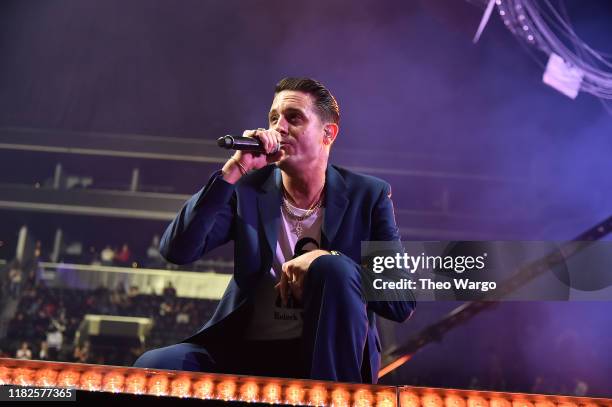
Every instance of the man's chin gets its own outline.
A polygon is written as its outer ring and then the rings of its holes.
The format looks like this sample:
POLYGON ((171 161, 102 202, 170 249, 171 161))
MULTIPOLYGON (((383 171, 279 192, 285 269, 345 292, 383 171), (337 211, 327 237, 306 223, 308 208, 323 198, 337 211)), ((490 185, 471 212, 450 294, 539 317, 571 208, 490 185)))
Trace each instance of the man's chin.
POLYGON ((279 168, 284 169, 288 167, 286 166, 290 166, 293 160, 291 159, 292 157, 283 152, 283 153, 278 161, 276 161, 276 164, 279 168))
POLYGON ((287 160, 283 158, 275 163, 277 167, 281 169, 282 170, 287 170, 290 166, 289 164, 288 166, 287 160))

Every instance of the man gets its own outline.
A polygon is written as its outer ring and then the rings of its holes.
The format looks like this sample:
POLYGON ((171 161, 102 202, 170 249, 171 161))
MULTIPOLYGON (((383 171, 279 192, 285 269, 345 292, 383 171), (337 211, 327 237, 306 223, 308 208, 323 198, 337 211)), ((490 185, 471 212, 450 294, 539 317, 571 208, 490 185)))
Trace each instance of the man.
POLYGON ((374 313, 401 323, 409 317, 415 305, 413 301, 382 302, 366 301, 363 297, 359 272, 361 240, 399 241, 388 184, 375 178, 357 174, 328 164, 330 149, 339 132, 339 109, 336 100, 320 82, 305 78, 285 78, 277 84, 269 116, 269 129, 246 130, 243 135, 260 139, 267 154, 237 151, 210 179, 205 187, 188 201, 163 234, 160 252, 169 262, 181 264, 193 262, 210 250, 231 240, 235 242, 235 262, 234 275, 213 317, 194 335, 179 344, 147 352, 136 361, 135 366, 183 370, 226 372, 244 374, 295 377, 352 382, 376 382, 380 363, 380 344, 375 323, 374 313))

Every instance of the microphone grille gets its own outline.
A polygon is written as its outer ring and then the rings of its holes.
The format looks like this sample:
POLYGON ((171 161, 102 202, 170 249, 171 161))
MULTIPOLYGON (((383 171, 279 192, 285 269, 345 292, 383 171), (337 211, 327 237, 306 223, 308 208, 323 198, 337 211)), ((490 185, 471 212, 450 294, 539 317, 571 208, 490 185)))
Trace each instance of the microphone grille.
POLYGON ((221 137, 217 140, 217 142, 218 146, 224 148, 228 149, 232 148, 233 144, 234 141, 232 136, 228 135, 225 136, 221 137))

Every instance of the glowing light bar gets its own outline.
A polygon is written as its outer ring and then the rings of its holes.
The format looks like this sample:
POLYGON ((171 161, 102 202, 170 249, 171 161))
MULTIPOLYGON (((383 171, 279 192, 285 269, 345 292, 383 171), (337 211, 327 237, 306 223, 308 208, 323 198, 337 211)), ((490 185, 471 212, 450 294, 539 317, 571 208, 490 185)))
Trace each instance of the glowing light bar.
POLYGON ((505 393, 484 391, 426 388, 404 386, 398 388, 399 394, 399 407, 588 407, 612 407, 612 399, 578 397, 516 393, 505 393))
POLYGON ((323 406, 370 407, 398 407, 397 398, 397 391, 396 387, 351 384, 306 380, 255 377, 148 369, 56 362, 32 361, 9 359, 0 359, 0 384, 9 384, 25 386, 41 385, 52 387, 69 387, 84 391, 115 393, 140 394, 185 398, 277 404, 323 406))
POLYGON ((142 394, 170 397, 249 402, 258 403, 320 406, 373 407, 612 407, 612 399, 605 399, 527 394, 452 390, 431 388, 383 386, 285 379, 146 369, 54 362, 30 361, 0 358, 0 384, 27 386, 68 387, 84 391, 115 393, 142 394))

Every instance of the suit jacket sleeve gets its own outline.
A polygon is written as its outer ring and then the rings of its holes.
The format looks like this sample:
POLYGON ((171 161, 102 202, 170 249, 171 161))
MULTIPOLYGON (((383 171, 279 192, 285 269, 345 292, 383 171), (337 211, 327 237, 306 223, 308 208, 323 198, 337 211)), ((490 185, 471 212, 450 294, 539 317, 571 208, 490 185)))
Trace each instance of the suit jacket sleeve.
POLYGON ((196 261, 205 253, 233 238, 234 233, 233 222, 236 204, 235 191, 235 186, 227 182, 221 178, 221 172, 217 171, 211 177, 205 187, 189 199, 165 231, 160 241, 160 252, 167 261, 177 264, 186 264, 196 261))
MULTIPOLYGON (((399 230, 396 224, 392 201, 391 200, 391 188, 386 182, 376 202, 372 215, 372 228, 370 241, 392 241, 397 243, 397 247, 401 248, 401 240, 399 230)), ((409 318, 416 307, 416 303, 413 295, 410 291, 406 291, 401 301, 368 301, 368 308, 383 317, 398 322, 402 322, 409 318)))

